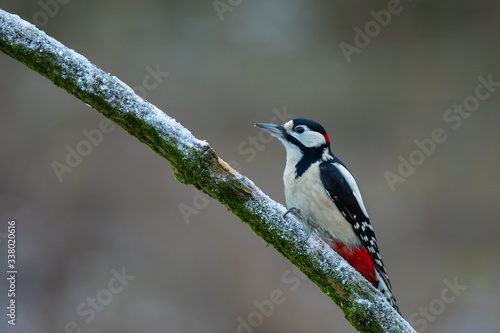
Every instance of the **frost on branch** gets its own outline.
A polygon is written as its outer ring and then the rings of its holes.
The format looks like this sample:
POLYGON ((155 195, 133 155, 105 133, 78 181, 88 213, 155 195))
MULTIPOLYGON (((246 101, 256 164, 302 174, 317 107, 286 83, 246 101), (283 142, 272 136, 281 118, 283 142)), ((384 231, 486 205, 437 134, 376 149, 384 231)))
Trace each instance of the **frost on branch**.
POLYGON ((135 94, 133 90, 117 78, 105 72, 90 62, 83 56, 65 46, 15 15, 0 10, 0 50, 47 78, 122 127, 126 131, 147 145, 155 152, 169 161, 178 180, 196 187, 222 203, 261 237, 296 266, 343 310, 348 321, 361 332, 415 332, 410 326, 368 282, 338 255, 315 233, 307 241, 303 241, 305 234, 301 220, 290 214, 284 219, 285 208, 268 197, 247 178, 241 175, 220 159, 206 142, 198 140, 183 126, 153 105, 135 94))

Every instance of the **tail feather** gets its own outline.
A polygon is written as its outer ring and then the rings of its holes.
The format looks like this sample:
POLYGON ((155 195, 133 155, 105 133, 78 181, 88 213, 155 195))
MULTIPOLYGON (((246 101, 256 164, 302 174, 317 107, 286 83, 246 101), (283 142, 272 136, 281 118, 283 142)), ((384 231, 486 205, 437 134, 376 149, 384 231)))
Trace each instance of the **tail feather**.
POLYGON ((392 287, 389 281, 388 277, 386 273, 379 270, 377 265, 375 265, 375 270, 377 278, 377 282, 379 282, 375 286, 386 298, 391 305, 392 306, 400 313, 398 305, 396 300, 392 292, 392 287))

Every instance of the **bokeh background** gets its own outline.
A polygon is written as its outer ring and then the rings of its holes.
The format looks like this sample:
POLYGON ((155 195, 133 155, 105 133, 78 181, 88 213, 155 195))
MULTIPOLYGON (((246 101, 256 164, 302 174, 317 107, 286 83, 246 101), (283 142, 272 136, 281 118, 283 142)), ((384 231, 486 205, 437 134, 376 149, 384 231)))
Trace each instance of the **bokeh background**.
MULTIPOLYGON (((285 154, 279 142, 260 139, 252 123, 278 121, 298 116, 313 119, 324 125, 333 141, 332 151, 354 172, 376 230, 381 249, 402 313, 421 332, 500 332, 500 292, 499 155, 500 86, 455 128, 443 119, 446 111, 475 93, 479 75, 500 82, 500 3, 493 1, 402 1, 388 24, 373 33, 368 44, 347 61, 339 44, 354 44, 355 27, 362 29, 374 18, 370 12, 388 9, 388 1, 221 1, 223 13, 218 13, 212 1, 0 1, 0 8, 20 15, 129 85, 192 131, 199 139, 206 139, 221 157, 230 162, 278 202, 285 202, 281 177, 285 154), (418 148, 414 141, 428 139, 435 128, 441 128, 447 137, 403 182, 397 182, 392 190, 383 174, 397 171, 401 156, 406 159, 418 148), (148 78, 150 90, 140 90, 151 70, 159 69, 164 75, 156 82, 148 78), (451 290, 449 284, 459 283, 461 289, 451 290)), ((86 138, 81 131, 98 129, 102 116, 36 73, 0 53, 0 237, 6 236, 8 219, 16 219, 18 226, 17 326, 6 324, 5 238, 0 238, 2 280, 0 284, 1 332, 186 332, 354 332, 339 309, 316 286, 293 271, 289 263, 217 202, 174 180, 169 164, 117 126, 70 172, 58 179, 51 164, 55 161, 65 164, 68 146, 73 149, 86 138), (282 291, 284 299, 268 316, 258 315, 256 304, 270 299, 273 291, 282 291), (114 270, 132 277, 116 293, 109 292, 114 270), (250 318, 254 326, 239 327, 250 318)))

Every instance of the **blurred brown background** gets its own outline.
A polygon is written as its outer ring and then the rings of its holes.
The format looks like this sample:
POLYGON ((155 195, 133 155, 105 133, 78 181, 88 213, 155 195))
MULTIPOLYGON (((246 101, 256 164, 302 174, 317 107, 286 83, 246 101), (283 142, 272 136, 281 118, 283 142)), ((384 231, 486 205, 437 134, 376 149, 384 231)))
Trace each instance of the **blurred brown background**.
MULTIPOLYGON (((461 116, 446 111, 465 101, 473 103, 479 76, 500 83, 500 3, 493 1, 402 1, 390 18, 377 24, 371 11, 388 10, 388 1, 221 1, 223 13, 218 14, 212 1, 1 1, 0 7, 37 24, 41 29, 131 86, 202 139, 206 139, 222 158, 231 162, 274 199, 284 203, 281 175, 284 167, 284 150, 278 142, 258 139, 253 123, 297 116, 313 119, 324 125, 333 141, 332 151, 347 164, 356 177, 374 225, 402 314, 421 332, 500 332, 500 294, 498 184, 500 87, 479 88, 490 95, 461 116), (391 191, 384 173, 398 173, 399 156, 408 160, 412 156, 420 165, 391 191), (342 42, 354 45, 355 26, 364 31, 367 24, 372 38, 347 60, 339 46, 342 42), (426 157, 413 141, 429 139, 434 129, 441 128, 447 139, 426 157), (163 73, 154 80, 155 69, 163 73)), ((87 140, 82 132, 98 129, 102 116, 44 78, 5 55, 0 54, 0 233, 6 234, 8 219, 18 220, 18 325, 10 326, 4 313, 7 302, 6 280, 0 283, 0 332, 60 332, 78 330, 88 332, 354 332, 337 307, 308 280, 298 279, 290 264, 223 207, 173 179, 169 164, 118 127, 102 136, 102 140, 74 169, 58 178, 52 167, 54 161, 64 164, 67 153, 87 140), (268 304, 273 290, 283 292, 282 302, 265 312, 255 304, 268 304), (124 272, 121 282, 114 277, 124 272)), ((5 238, 0 238, 2 276, 5 276, 5 238)))

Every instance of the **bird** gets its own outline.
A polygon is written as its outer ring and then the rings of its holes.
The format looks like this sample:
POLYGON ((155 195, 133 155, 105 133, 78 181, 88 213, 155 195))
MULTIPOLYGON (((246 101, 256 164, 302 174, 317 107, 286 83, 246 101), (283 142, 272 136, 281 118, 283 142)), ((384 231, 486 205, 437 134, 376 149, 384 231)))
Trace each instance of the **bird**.
POLYGON ((261 123, 255 123, 255 127, 265 130, 281 141, 286 150, 286 164, 283 176, 285 199, 288 210, 285 215, 291 212, 297 212, 316 223, 332 237, 333 242, 329 242, 330 247, 341 256, 369 282, 384 295, 392 307, 399 311, 397 302, 393 294, 387 271, 382 260, 374 231, 357 184, 353 176, 346 166, 330 150, 330 139, 322 125, 314 121, 297 117, 283 124, 261 123))

